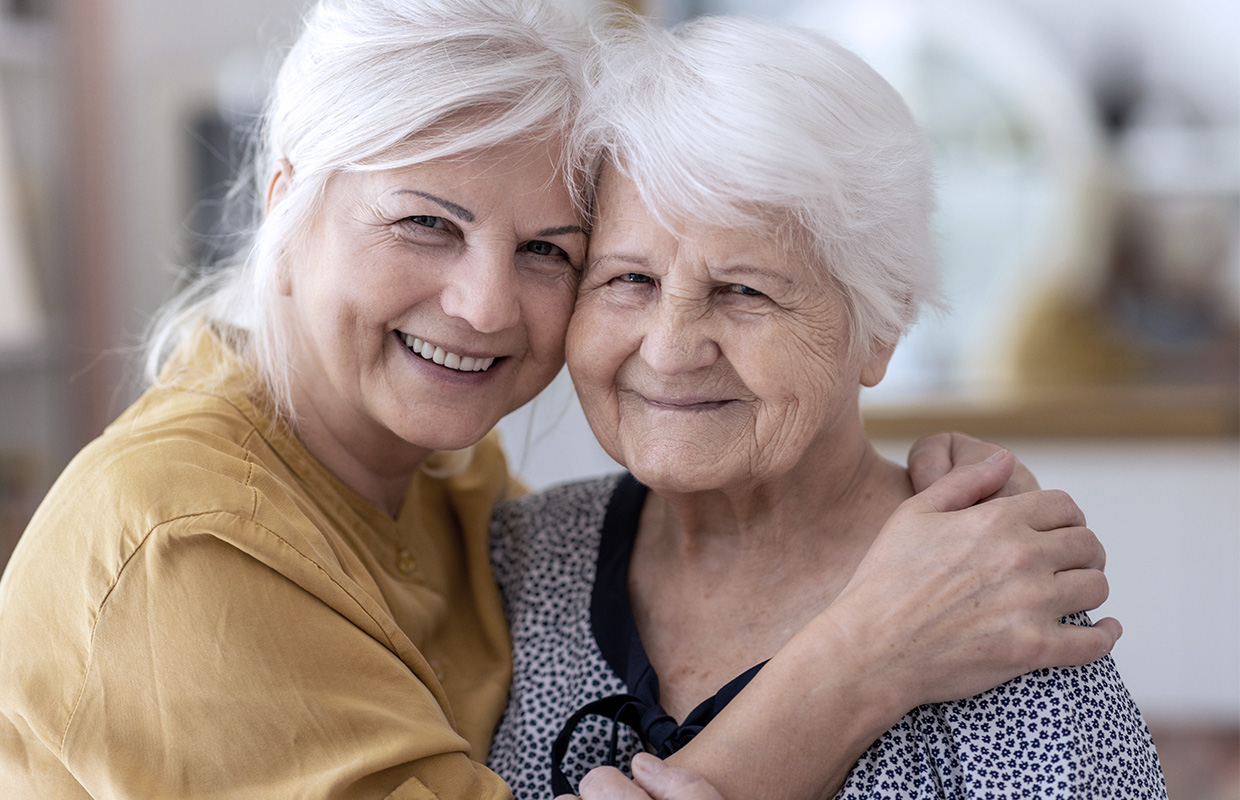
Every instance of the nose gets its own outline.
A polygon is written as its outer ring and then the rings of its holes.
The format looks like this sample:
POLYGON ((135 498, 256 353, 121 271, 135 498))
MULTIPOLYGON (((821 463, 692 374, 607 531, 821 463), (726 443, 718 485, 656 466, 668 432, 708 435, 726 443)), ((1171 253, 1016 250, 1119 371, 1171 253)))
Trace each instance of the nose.
POLYGON ((476 330, 483 333, 498 332, 515 326, 520 318, 520 305, 517 290, 515 259, 512 252, 491 249, 472 252, 452 265, 452 274, 441 296, 441 306, 446 315, 464 320, 476 330))
POLYGON ((709 314, 695 303, 664 293, 649 311, 640 350, 643 360, 660 375, 671 376, 687 373, 711 365, 719 357, 719 347, 711 331, 709 314))

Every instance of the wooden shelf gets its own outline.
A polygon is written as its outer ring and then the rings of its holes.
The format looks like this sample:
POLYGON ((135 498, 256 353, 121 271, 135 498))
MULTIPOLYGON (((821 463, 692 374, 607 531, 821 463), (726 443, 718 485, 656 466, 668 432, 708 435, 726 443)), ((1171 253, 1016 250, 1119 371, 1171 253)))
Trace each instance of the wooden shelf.
POLYGON ((878 438, 910 438, 941 430, 961 430, 973 435, 994 439, 1073 437, 1122 438, 1189 437, 1240 438, 1240 386, 1160 387, 1099 387, 1064 389, 1051 392, 1028 392, 1018 396, 988 399, 942 398, 863 404, 862 410, 868 435, 878 438))

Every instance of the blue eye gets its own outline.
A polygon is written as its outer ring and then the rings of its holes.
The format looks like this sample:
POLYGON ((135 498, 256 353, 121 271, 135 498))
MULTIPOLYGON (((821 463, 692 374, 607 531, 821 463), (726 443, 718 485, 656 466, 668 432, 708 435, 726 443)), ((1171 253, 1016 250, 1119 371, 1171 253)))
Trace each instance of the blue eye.
POLYGON ((742 284, 733 284, 727 287, 729 291, 746 296, 751 296, 758 297, 763 296, 764 293, 742 284))
POLYGON ((653 282, 652 278, 648 275, 637 273, 625 273, 617 277, 620 280, 627 283, 644 284, 653 282))
POLYGON ((568 258, 567 252, 561 248, 549 242, 539 240, 535 240, 527 243, 520 249, 538 256, 550 256, 568 258))
POLYGON ((446 221, 441 217, 426 215, 415 215, 406 218, 406 220, 418 226, 436 229, 445 229, 447 225, 446 221))

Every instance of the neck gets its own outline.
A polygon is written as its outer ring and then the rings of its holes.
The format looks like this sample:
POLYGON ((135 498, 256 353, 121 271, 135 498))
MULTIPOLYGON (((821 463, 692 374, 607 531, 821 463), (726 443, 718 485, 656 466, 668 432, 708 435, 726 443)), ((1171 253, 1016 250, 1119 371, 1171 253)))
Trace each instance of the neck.
MULTIPOLYGON (((343 431, 332 426, 320 415, 313 413, 300 414, 294 429, 295 434, 306 450, 344 484, 392 518, 397 517, 413 476, 433 451, 410 444, 389 431, 364 421, 343 431)), ((304 409, 308 406, 303 403, 297 406, 304 409)))
POLYGON ((790 472, 775 479, 711 492, 664 494, 657 490, 648 494, 630 563, 628 590, 641 639, 660 680, 661 704, 678 720, 734 676, 773 654, 796 632, 831 602, 845 586, 888 516, 912 491, 906 470, 879 457, 858 426, 856 437, 832 436, 831 447, 815 446, 790 472))

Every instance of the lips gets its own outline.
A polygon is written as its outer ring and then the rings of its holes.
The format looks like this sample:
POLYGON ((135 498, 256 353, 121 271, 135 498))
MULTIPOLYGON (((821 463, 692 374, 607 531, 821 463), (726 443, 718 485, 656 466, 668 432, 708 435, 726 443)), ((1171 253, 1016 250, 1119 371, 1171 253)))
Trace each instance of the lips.
POLYGON ((721 407, 729 402, 728 400, 714 399, 698 399, 666 398, 644 397, 645 402, 653 407, 671 410, 695 411, 708 410, 721 407))
POLYGON ((496 360, 495 356, 485 357, 477 357, 465 356, 445 350, 443 348, 409 334, 397 332, 407 349, 424 359, 453 370, 464 372, 482 372, 490 368, 496 360))

